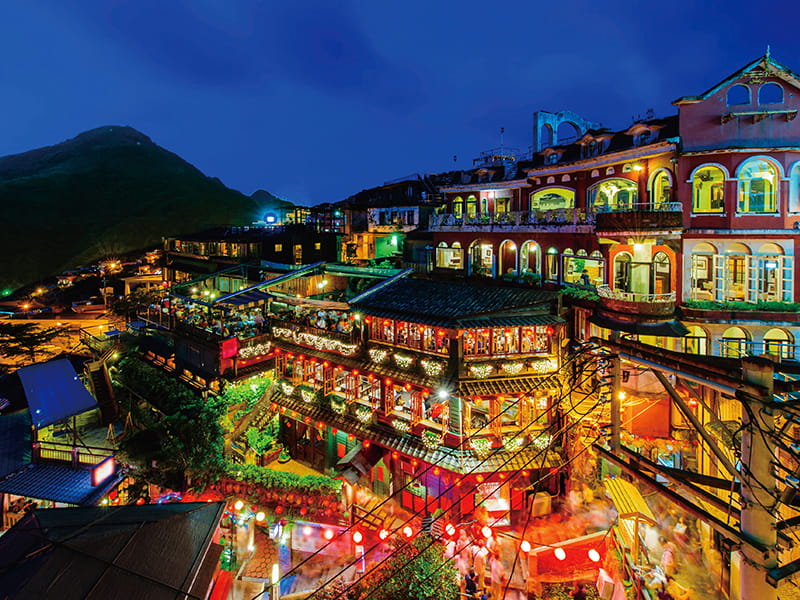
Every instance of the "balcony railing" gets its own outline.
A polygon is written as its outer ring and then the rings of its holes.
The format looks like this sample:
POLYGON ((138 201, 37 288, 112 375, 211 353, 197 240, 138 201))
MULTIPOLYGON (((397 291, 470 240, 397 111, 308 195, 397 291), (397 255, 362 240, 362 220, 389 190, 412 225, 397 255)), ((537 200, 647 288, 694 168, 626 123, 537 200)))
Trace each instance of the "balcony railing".
POLYGON ((613 206, 602 205, 604 206, 597 206, 593 209, 597 213, 618 213, 641 212, 682 212, 682 204, 679 202, 669 202, 656 204, 644 203, 618 204, 613 206))
POLYGON ((74 468, 89 467, 98 464, 110 456, 114 456, 114 451, 106 448, 92 447, 74 447, 69 444, 42 441, 33 444, 33 463, 51 463, 68 465, 74 468))
POLYGON ((680 229, 683 225, 682 220, 683 216, 681 203, 671 202, 672 203, 649 204, 638 203, 609 206, 595 206, 596 216, 596 229, 603 231, 619 231, 669 229, 680 229))
POLYGON ((625 291, 612 289, 607 285, 601 285, 596 288, 601 304, 607 308, 616 312, 645 315, 665 315, 674 312, 676 300, 676 295, 675 291, 664 294, 655 294, 625 291))
POLYGON ((458 215, 451 213, 430 215, 429 228, 433 230, 443 230, 453 228, 496 228, 500 229, 514 227, 588 225, 594 222, 594 215, 584 209, 555 209, 549 210, 506 212, 492 212, 476 215, 458 215))

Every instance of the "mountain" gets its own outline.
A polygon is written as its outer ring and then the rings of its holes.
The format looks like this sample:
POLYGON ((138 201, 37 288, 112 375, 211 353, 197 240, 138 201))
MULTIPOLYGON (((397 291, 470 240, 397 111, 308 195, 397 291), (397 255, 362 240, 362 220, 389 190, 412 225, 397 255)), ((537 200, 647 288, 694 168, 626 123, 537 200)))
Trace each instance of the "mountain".
POLYGON ((130 127, 106 126, 86 132, 59 144, 0 158, 0 206, 6 217, 6 226, 0 238, 0 290, 18 287, 102 257, 142 248, 160 246, 162 236, 190 233, 215 225, 235 225, 248 224, 259 219, 260 198, 248 197, 223 185, 218 179, 208 177, 178 156, 158 146, 150 138, 130 127))

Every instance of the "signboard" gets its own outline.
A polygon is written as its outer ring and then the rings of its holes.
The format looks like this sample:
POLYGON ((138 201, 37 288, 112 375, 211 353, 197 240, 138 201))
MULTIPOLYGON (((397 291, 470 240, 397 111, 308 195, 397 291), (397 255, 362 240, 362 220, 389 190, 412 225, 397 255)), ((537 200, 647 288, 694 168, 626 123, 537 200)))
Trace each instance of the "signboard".
POLYGON ((91 482, 92 486, 97 486, 105 481, 115 473, 115 460, 113 456, 109 456, 94 467, 91 472, 91 482))

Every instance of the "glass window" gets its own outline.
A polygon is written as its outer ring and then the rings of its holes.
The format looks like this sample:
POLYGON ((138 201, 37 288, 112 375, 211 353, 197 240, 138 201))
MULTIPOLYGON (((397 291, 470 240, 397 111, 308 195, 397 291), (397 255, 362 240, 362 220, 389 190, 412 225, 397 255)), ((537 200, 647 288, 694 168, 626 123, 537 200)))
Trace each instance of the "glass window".
POLYGON ((689 326, 689 332, 683 339, 683 352, 701 355, 707 355, 708 351, 708 335, 705 330, 697 326, 689 326))
POLYGON ((632 210, 637 203, 638 197, 637 184, 629 179, 616 178, 606 180, 590 188, 589 192, 588 205, 593 208, 599 211, 615 211, 632 210))
POLYGON ((777 211, 777 170, 771 163, 760 159, 750 159, 744 163, 740 169, 738 181, 739 185, 738 212, 773 213, 777 211))
POLYGON ((448 248, 446 242, 440 242, 436 249, 436 266, 440 268, 457 269, 461 269, 463 266, 462 260, 463 252, 458 242, 454 242, 452 247, 448 248))
POLYGON ((724 190, 725 174, 719 167, 713 166, 707 166, 699 168, 695 171, 692 182, 693 190, 693 213, 722 213, 724 210, 724 190))
POLYGON ((664 170, 659 170, 651 181, 650 196, 650 201, 653 207, 661 207, 672 202, 672 185, 671 178, 668 172, 664 170))
POLYGON ((520 349, 521 353, 527 354, 534 353, 549 353, 549 344, 550 338, 547 334, 547 327, 523 327, 521 332, 520 349))
POLYGON ((614 260, 614 289, 620 291, 631 292, 631 270, 632 256, 628 253, 624 252, 617 255, 614 260))
POLYGON ((468 196, 466 204, 466 211, 467 217, 471 218, 475 218, 477 215, 477 200, 475 196, 468 196))
POLYGON ((460 219, 463 216, 464 204, 462 197, 458 196, 453 200, 452 208, 453 206, 453 213, 455 217, 460 219))
POLYGON ((501 197, 495 199, 495 213, 506 213, 510 211, 510 197, 501 197))
POLYGON ((543 210, 566 209, 574 208, 575 204, 575 194, 574 190, 563 188, 549 188, 532 193, 530 197, 530 210, 543 210))
POLYGON ((738 327, 731 327, 724 332, 721 341, 721 352, 722 356, 736 358, 740 358, 747 355, 747 346, 748 338, 745 331, 738 327))
POLYGON ((792 337, 788 332, 782 329, 774 328, 768 331, 764 336, 764 352, 778 357, 782 359, 790 360, 794 359, 794 349, 792 337))

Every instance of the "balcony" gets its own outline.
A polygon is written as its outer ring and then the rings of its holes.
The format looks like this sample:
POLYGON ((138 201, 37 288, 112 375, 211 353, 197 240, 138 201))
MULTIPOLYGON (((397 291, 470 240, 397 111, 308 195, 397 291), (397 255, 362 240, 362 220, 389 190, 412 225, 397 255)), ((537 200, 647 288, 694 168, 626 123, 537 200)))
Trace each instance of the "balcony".
POLYGON ((674 314, 676 302, 676 295, 675 291, 665 294, 651 294, 635 292, 628 292, 612 289, 607 285, 597 286, 597 292, 600 297, 600 305, 607 309, 618 313, 657 316, 665 316, 674 314))
POLYGON ((595 216, 583 209, 554 209, 549 210, 489 213, 471 216, 448 213, 431 215, 429 223, 429 230, 444 232, 475 232, 498 231, 505 232, 526 231, 532 228, 553 230, 569 232, 590 232, 595 216))
POLYGON ((678 230, 676 234, 683 228, 682 215, 682 204, 678 202, 655 204, 640 203, 624 205, 618 205, 613 207, 601 206, 596 207, 596 230, 601 231, 618 232, 641 231, 671 231, 678 230))

